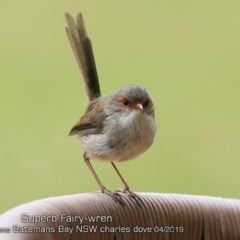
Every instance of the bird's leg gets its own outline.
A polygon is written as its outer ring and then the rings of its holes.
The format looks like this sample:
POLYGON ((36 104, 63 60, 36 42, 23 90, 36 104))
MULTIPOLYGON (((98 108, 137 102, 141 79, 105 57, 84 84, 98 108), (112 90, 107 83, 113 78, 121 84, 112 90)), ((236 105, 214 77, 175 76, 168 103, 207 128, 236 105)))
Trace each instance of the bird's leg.
POLYGON ((111 196, 116 203, 117 201, 121 204, 123 204, 123 201, 120 195, 121 194, 115 193, 117 192, 112 192, 104 187, 97 175, 92 166, 90 162, 88 156, 87 158, 85 153, 84 156, 84 160, 91 172, 98 184, 102 192, 103 193, 104 193, 111 196))
POLYGON ((118 192, 126 193, 138 203, 138 206, 139 204, 141 206, 140 202, 142 201, 140 197, 138 195, 131 191, 128 185, 121 175, 117 168, 113 162, 111 162, 112 165, 117 173, 121 180, 124 185, 124 189, 121 190, 119 189, 115 191, 118 192))

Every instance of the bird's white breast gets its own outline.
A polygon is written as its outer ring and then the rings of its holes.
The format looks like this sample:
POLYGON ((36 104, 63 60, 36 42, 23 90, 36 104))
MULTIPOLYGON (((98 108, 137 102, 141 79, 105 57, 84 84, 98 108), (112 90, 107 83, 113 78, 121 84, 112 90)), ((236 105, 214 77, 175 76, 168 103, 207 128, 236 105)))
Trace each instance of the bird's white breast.
POLYGON ((127 115, 110 116, 106 119, 104 128, 102 134, 89 135, 82 137, 81 142, 86 151, 89 158, 97 158, 101 160, 114 161, 126 161, 135 158, 147 150, 152 144, 155 136, 156 130, 156 126, 154 118, 141 111, 132 111, 129 113, 128 111, 127 115))

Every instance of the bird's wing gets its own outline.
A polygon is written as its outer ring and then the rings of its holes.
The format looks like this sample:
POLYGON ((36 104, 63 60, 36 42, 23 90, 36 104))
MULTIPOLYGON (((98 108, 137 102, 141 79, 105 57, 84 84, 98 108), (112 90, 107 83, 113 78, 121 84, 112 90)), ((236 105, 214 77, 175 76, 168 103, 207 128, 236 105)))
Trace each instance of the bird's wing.
POLYGON ((107 97, 102 97, 94 100, 89 103, 88 105, 85 113, 73 127, 70 132, 68 136, 77 135, 81 135, 81 136, 85 135, 94 134, 98 134, 102 133, 103 127, 103 123, 107 115, 104 111, 104 103, 103 103, 107 97))
POLYGON ((91 41, 87 34, 86 28, 84 22, 82 14, 78 12, 77 19, 77 24, 69 13, 65 13, 65 16, 67 24, 65 28, 69 42, 82 75, 85 85, 85 89, 88 96, 89 101, 90 101, 101 96, 99 82, 95 62, 93 52, 91 41))

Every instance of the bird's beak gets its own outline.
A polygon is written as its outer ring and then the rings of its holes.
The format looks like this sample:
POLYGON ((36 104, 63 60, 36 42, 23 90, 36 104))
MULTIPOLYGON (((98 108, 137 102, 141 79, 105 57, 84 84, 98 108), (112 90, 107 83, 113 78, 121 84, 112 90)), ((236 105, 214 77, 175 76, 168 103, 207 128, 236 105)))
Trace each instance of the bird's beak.
POLYGON ((142 104, 138 103, 135 105, 135 109, 142 110, 143 110, 143 108, 142 104))

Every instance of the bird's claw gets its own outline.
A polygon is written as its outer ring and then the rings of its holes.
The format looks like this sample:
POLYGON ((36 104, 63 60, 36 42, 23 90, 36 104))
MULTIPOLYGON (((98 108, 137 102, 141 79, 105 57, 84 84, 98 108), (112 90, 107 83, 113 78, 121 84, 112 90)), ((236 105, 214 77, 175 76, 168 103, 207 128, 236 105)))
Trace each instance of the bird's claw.
POLYGON ((109 190, 104 187, 101 189, 102 193, 104 193, 110 196, 111 196, 115 203, 117 203, 117 202, 121 204, 122 205, 124 205, 124 202, 121 196, 121 195, 116 192, 113 192, 109 190))
POLYGON ((114 192, 117 193, 119 192, 127 194, 131 199, 134 199, 139 207, 142 207, 142 203, 143 203, 141 198, 127 187, 126 189, 126 187, 123 189, 118 189, 114 192))

